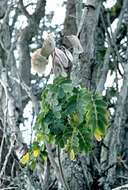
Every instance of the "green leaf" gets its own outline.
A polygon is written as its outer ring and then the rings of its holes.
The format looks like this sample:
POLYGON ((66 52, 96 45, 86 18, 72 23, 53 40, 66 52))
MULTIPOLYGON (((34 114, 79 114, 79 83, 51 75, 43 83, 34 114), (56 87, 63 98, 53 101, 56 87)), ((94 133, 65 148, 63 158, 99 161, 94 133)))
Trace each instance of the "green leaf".
POLYGON ((93 132, 94 132, 94 136, 95 136, 97 140, 102 139, 102 138, 105 134, 106 128, 108 124, 108 118, 107 105, 98 94, 96 94, 91 96, 91 100, 88 104, 86 108, 87 110, 86 118, 88 126, 90 126, 91 127, 93 132))
POLYGON ((103 101, 103 97, 99 94, 94 93, 79 85, 78 87, 74 86, 69 78, 59 77, 54 80, 53 84, 48 85, 43 91, 41 97, 41 109, 39 114, 37 118, 36 124, 34 128, 36 139, 40 146, 45 144, 47 142, 55 144, 60 146, 60 147, 65 149, 73 160, 78 153, 83 152, 88 153, 91 149, 94 136, 95 136, 96 140, 100 141, 104 137, 108 123, 108 117, 107 104, 103 101))
POLYGON ((65 97, 65 93, 63 88, 61 86, 58 90, 58 98, 59 100, 64 98, 65 97))
POLYGON ((68 101, 66 105, 65 103, 65 111, 67 114, 71 114, 76 111, 77 106, 76 97, 77 99, 76 95, 72 96, 68 99, 68 101))
POLYGON ((92 135, 91 130, 87 127, 85 126, 87 125, 81 124, 78 129, 78 133, 79 143, 79 150, 82 152, 89 152, 91 150, 92 140, 92 135))
POLYGON ((94 131, 94 135, 97 141, 101 141, 104 135, 104 132, 103 134, 98 126, 94 131))
POLYGON ((70 83, 64 83, 66 84, 62 84, 62 87, 65 93, 72 93, 73 89, 73 85, 70 83))
POLYGON ((97 107, 107 108, 107 103, 105 102, 101 99, 97 99, 96 98, 95 103, 97 107))
POLYGON ((76 158, 74 150, 72 149, 70 152, 69 156, 71 160, 75 160, 76 158))
POLYGON ((74 112, 69 118, 69 123, 70 121, 71 126, 78 126, 80 123, 80 118, 78 113, 74 112))
POLYGON ((56 78, 55 78, 53 82, 53 87, 57 87, 55 86, 59 87, 57 86, 62 86, 62 84, 67 83, 71 83, 71 80, 70 79, 65 77, 60 76, 56 78))
POLYGON ((33 172, 36 166, 36 160, 32 160, 29 164, 30 169, 31 169, 33 172))

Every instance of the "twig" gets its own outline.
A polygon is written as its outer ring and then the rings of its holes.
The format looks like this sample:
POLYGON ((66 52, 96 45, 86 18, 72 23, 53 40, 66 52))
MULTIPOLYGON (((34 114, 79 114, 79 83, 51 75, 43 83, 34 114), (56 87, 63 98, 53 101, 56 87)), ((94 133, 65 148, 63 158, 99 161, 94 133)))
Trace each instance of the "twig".
POLYGON ((1 190, 11 190, 19 188, 15 186, 16 187, 8 187, 0 189, 1 190))
POLYGON ((10 76, 8 76, 19 84, 21 85, 22 89, 24 89, 29 97, 32 101, 34 109, 36 114, 38 114, 39 110, 38 101, 37 102, 36 98, 33 93, 31 88, 26 84, 25 83, 21 78, 18 74, 18 78, 17 78, 10 76))
POLYGON ((65 186, 61 173, 59 168, 53 156, 51 149, 50 144, 46 143, 46 147, 48 152, 48 156, 50 161, 52 165, 55 170, 57 179, 61 182, 61 184, 65 186))
POLYGON ((64 185, 65 183, 66 190, 70 190, 70 188, 65 178, 62 166, 60 156, 60 151, 59 144, 57 148, 58 148, 58 162, 60 170, 61 175, 63 179, 64 185))
POLYGON ((102 171, 101 172, 101 176, 104 176, 108 170, 114 167, 115 165, 116 167, 117 162, 115 162, 113 163, 108 166, 102 171))
POLYGON ((83 3, 82 5, 82 0, 75 0, 76 4, 75 2, 76 6, 76 23, 78 28, 79 26, 79 24, 81 20, 82 12, 82 7, 83 3))
POLYGON ((48 158, 47 158, 44 169, 43 177, 44 175, 44 180, 42 186, 43 184, 43 189, 49 189, 49 183, 50 179, 49 181, 50 177, 50 162, 48 158))
MULTIPOLYGON (((4 131, 3 134, 0 147, 0 162, 1 164, 2 154, 4 144, 5 136, 4 131)), ((5 127, 4 126, 4 128, 5 128, 5 127)))
POLYGON ((113 189, 111 190, 122 190, 128 188, 128 184, 124 185, 123 185, 113 189))
POLYGON ((28 18, 30 18, 30 15, 26 9, 23 3, 23 0, 19 0, 19 2, 20 8, 24 15, 28 18))
POLYGON ((3 134, 1 142, 0 151, 0 162, 1 164, 2 152, 4 144, 5 137, 5 133, 7 121, 7 116, 8 118, 7 114, 8 110, 8 103, 9 97, 8 99, 9 94, 8 91, 8 87, 7 76, 4 68, 2 68, 2 72, 0 80, 0 82, 4 90, 6 98, 6 100, 4 112, 4 119, 3 123, 4 127, 3 130, 3 134))
POLYGON ((3 164, 3 166, 0 173, 0 178, 1 178, 5 171, 6 166, 9 158, 11 154, 12 150, 14 146, 15 138, 13 134, 12 138, 13 137, 11 141, 11 145, 9 149, 8 154, 6 156, 5 160, 3 164))
POLYGON ((57 180, 56 177, 53 182, 49 185, 48 190, 54 189, 53 188, 57 180))
MULTIPOLYGON (((105 30, 107 34, 107 38, 110 40, 108 40, 109 42, 108 46, 109 44, 109 46, 104 57, 104 62, 101 75, 100 79, 97 86, 97 92, 101 92, 102 93, 106 79, 109 68, 109 61, 112 47, 111 46, 110 34, 109 33, 106 27, 102 13, 101 11, 101 19, 105 30)), ((114 39, 118 34, 122 23, 125 7, 126 7, 127 0, 125 1, 124 1, 121 13, 120 13, 118 22, 117 27, 113 35, 114 35, 114 39)))

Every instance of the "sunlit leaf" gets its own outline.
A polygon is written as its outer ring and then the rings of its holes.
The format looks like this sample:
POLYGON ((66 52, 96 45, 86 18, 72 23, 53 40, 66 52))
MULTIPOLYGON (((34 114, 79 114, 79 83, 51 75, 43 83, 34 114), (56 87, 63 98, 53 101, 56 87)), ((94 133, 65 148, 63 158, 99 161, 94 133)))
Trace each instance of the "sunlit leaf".
POLYGON ((103 138, 103 133, 100 133, 102 132, 98 129, 100 128, 96 128, 94 132, 94 135, 97 141, 101 141, 103 138))
POLYGON ((75 111, 72 115, 71 114, 70 121, 71 125, 77 125, 77 127, 80 121, 79 116, 75 111))
POLYGON ((20 160, 20 163, 24 165, 26 165, 29 161, 29 153, 28 152, 24 154, 20 160))
POLYGON ((33 150, 33 155, 36 159, 40 154, 40 150, 39 147, 35 148, 33 150))
POLYGON ((83 53, 83 49, 81 44, 80 41, 76 35, 69 35, 71 36, 66 36, 69 41, 74 49, 75 52, 78 53, 83 53))
POLYGON ((69 156, 71 160, 75 160, 76 158, 75 154, 73 148, 69 154, 69 156))

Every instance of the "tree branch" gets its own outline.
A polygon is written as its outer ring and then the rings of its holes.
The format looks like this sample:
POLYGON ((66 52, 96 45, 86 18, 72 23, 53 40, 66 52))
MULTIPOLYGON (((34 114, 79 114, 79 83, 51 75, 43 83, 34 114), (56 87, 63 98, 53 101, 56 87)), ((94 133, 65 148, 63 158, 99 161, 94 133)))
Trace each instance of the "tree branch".
POLYGON ((26 9, 23 3, 23 0, 19 0, 19 6, 24 15, 29 19, 30 17, 30 15, 26 9))
POLYGON ((116 188, 111 189, 114 190, 123 190, 124 188, 124 190, 127 189, 128 189, 128 184, 124 185, 123 185, 116 188))

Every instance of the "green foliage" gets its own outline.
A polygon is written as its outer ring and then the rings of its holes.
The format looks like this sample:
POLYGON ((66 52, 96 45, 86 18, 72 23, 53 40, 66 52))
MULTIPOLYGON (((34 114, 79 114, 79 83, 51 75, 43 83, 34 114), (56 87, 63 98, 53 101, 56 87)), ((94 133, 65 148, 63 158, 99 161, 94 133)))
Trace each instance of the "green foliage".
POLYGON ((44 163, 47 158, 47 153, 46 148, 44 144, 45 143, 41 143, 42 139, 43 138, 39 135, 37 135, 35 139, 34 140, 34 141, 30 146, 27 152, 21 157, 20 162, 22 166, 28 165, 26 166, 33 171, 35 169, 36 165, 38 162, 39 160, 42 163, 44 163))
POLYGON ((36 135, 36 140, 40 145, 46 142, 54 144, 61 146, 60 147, 65 149, 65 151, 69 153, 71 159, 74 159, 76 154, 82 152, 87 152, 91 150, 91 148, 94 136, 99 141, 104 137, 107 126, 108 120, 107 104, 103 100, 101 95, 91 92, 81 86, 75 87, 69 79, 60 77, 54 80, 53 84, 48 85, 42 94, 41 101, 41 109, 39 114, 37 120, 36 124, 34 128, 36 135))

